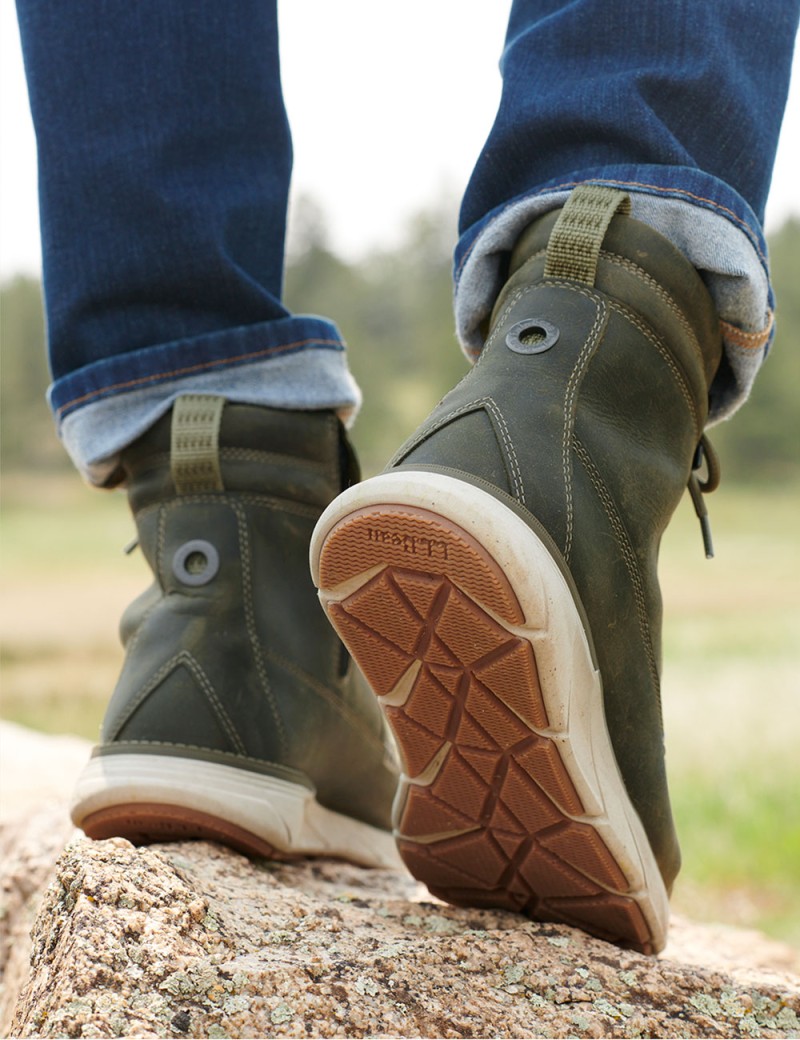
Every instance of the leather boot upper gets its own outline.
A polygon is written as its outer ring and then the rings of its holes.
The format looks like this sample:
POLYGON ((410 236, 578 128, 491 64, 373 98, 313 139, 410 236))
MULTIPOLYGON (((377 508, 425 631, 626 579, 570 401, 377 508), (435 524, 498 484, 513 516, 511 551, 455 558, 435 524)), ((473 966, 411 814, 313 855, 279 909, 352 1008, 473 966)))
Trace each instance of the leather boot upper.
MULTIPOLYGON (((381 827, 388 828, 396 775, 378 707, 322 613, 308 572, 307 555, 311 531, 322 510, 341 489, 348 460, 341 423, 331 412, 294 412, 227 403, 222 411, 218 430, 192 461, 192 433, 178 436, 189 450, 189 461, 176 450, 175 414, 168 415, 123 455, 122 474, 137 525, 139 544, 153 572, 154 584, 128 608, 120 624, 126 660, 103 725, 101 753, 138 751, 194 756, 280 777, 314 788, 322 805, 381 827)), ((201 410, 210 398, 194 398, 201 410)))
POLYGON ((708 388, 721 361, 722 347, 716 311, 699 274, 661 234, 623 214, 612 217, 588 274, 561 263, 556 247, 558 211, 536 221, 521 238, 511 259, 508 279, 494 310, 487 342, 475 366, 396 455, 391 467, 445 471, 488 489, 522 515, 547 541, 572 588, 583 615, 602 678, 607 725, 625 785, 642 820, 668 887, 679 867, 679 853, 667 796, 659 688, 661 664, 661 600, 656 571, 660 538, 686 487, 708 413, 708 388))

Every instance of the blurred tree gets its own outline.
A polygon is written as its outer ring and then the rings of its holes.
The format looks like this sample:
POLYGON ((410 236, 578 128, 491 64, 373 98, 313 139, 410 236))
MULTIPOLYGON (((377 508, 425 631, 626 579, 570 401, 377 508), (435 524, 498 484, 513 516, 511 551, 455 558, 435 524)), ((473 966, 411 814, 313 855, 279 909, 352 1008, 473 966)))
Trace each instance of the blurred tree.
POLYGON ((0 356, 2 360, 2 378, 0 382, 0 457, 3 469, 65 469, 69 464, 58 442, 45 398, 49 377, 45 346, 45 331, 41 287, 38 279, 18 276, 0 287, 0 356))
POLYGON ((467 364, 456 343, 452 313, 451 250, 454 237, 443 207, 417 214, 409 221, 402 243, 389 252, 374 253, 348 266, 330 251, 323 215, 312 201, 299 198, 292 227, 300 229, 290 242, 285 293, 287 305, 296 312, 325 314, 335 320, 348 343, 350 365, 364 395, 364 403, 352 434, 365 474, 381 469, 403 439, 414 430, 441 396, 467 371, 467 364))

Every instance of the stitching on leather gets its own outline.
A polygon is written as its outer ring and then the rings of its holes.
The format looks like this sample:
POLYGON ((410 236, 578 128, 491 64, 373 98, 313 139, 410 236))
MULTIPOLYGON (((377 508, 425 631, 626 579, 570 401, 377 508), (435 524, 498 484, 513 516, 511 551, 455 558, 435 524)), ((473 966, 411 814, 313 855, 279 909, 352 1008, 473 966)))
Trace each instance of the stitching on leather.
MULTIPOLYGON (((127 739, 118 743, 125 745, 148 747, 157 747, 183 749, 202 752, 207 754, 211 749, 198 745, 159 740, 149 740, 127 739)), ((274 762, 268 759, 260 759, 244 754, 236 755, 236 764, 249 762, 259 766, 271 766, 280 772, 297 776, 305 776, 301 771, 278 762, 274 762)), ((231 763, 216 763, 210 759, 203 759, 212 764, 224 765, 230 768, 238 768, 231 763)), ((307 790, 313 790, 304 784, 297 784, 307 790)), ((261 775, 261 770, 251 770, 257 775, 261 775)), ((231 753, 219 752, 219 754, 229 754, 231 753)), ((268 777, 273 774, 265 773, 268 777)), ((278 779, 284 779, 281 777, 274 777, 278 779)))
POLYGON ((287 742, 285 731, 265 668, 255 620, 251 574, 252 561, 247 530, 246 518, 238 503, 232 502, 231 507, 236 515, 241 548, 242 598, 249 641, 261 687, 269 704, 276 726, 282 749, 286 752, 287 742))
POLYGON ((258 463, 267 463, 290 466, 294 469, 300 468, 316 470, 325 472, 329 463, 294 456, 286 452, 275 452, 264 450, 234 447, 220 448, 219 454, 221 458, 245 461, 252 461, 258 463))
POLYGON ((658 692, 660 680, 651 639, 644 590, 644 586, 629 535, 609 493, 588 451, 576 436, 573 439, 573 448, 584 468, 599 498, 606 516, 615 534, 633 588, 639 626, 653 683, 658 692))
POLYGON ((187 666, 205 693, 225 731, 238 753, 244 753, 245 746, 235 725, 218 697, 214 688, 201 666, 188 651, 182 651, 178 656, 183 664, 187 666))
POLYGON ((570 459, 570 446, 574 424, 574 412, 576 407, 578 387, 589 360, 595 349, 600 329, 606 319, 607 307, 601 298, 576 287, 570 283, 561 283, 551 282, 547 284, 559 284, 592 300, 597 308, 594 322, 574 366, 566 389, 564 403, 564 430, 562 446, 562 466, 565 490, 566 506, 566 531, 564 551, 565 560, 569 563, 572 541, 574 520, 570 459))
POLYGON ((671 294, 645 270, 628 258, 609 251, 601 250, 601 256, 613 264, 625 269, 644 284, 668 306, 684 329, 691 338, 699 356, 702 357, 702 352, 697 337, 693 328, 685 314, 671 294))
POLYGON ((128 703, 124 712, 115 721, 113 740, 128 722, 141 704, 145 701, 152 691, 156 689, 167 675, 171 673, 179 662, 180 653, 169 659, 151 678, 149 682, 140 690, 139 694, 128 703))
POLYGON ((494 416, 504 445, 511 469, 512 483, 514 490, 514 496, 524 504, 525 498, 524 486, 518 460, 505 418, 493 398, 487 396, 486 400, 490 413, 494 416))
POLYGON ((402 447, 402 457, 406 457, 429 437, 451 421, 461 415, 480 407, 484 403, 484 399, 476 399, 449 412, 432 426, 423 430, 412 440, 402 447))
POLYGON ((342 481, 342 476, 340 471, 339 450, 338 425, 339 421, 333 414, 327 419, 325 424, 327 428, 327 437, 333 441, 333 449, 326 456, 326 463, 324 466, 324 470, 330 481, 333 488, 335 488, 337 494, 341 487, 342 481))
POLYGON ((398 461, 412 453, 423 442, 458 417, 484 407, 494 419, 503 444, 507 449, 507 455, 511 471, 510 475, 515 497, 524 501, 524 488, 517 458, 504 416, 491 396, 486 396, 473 400, 449 412, 433 425, 424 429, 415 439, 403 447, 403 454, 395 457, 398 461))
POLYGON ((517 289, 509 296, 501 313, 494 322, 494 329, 491 336, 487 340, 483 347, 479 352, 473 370, 479 366, 489 347, 500 334, 500 330, 505 324, 510 312, 517 302, 527 294, 541 287, 540 286, 524 286, 517 289))
POLYGON ((317 694, 323 697, 336 714, 356 730, 376 748, 382 751, 384 746, 382 740, 366 726, 357 713, 352 711, 327 687, 301 668, 294 662, 271 650, 267 650, 266 654, 269 659, 279 666, 283 668, 309 687, 317 694))
MULTIPOLYGON (((322 507, 307 506, 284 499, 249 493, 241 493, 233 491, 227 491, 224 495, 220 494, 214 495, 200 494, 181 496, 179 500, 175 500, 169 504, 169 508, 180 508, 187 504, 229 505, 232 509, 238 503, 264 508, 295 515, 315 520, 319 517, 322 507)), ((138 512, 142 514, 152 507, 144 507, 138 512)))
MULTIPOLYGON (((700 365, 704 368, 705 362, 704 355, 695 331, 686 315, 672 296, 649 273, 627 258, 610 252, 602 251, 601 255, 614 264, 622 267, 643 283, 668 306, 689 338, 700 365)), ((618 304, 624 308, 628 309, 625 304, 618 304)))
MULTIPOLYGON (((157 522, 157 540, 154 579, 161 589, 160 568, 160 563, 163 552, 164 537, 163 533, 164 519, 164 506, 159 504, 137 514, 137 521, 144 512, 151 512, 153 507, 159 511, 157 522)), ((125 644, 126 657, 130 655, 139 641, 146 622, 150 615, 156 608, 160 601, 156 599, 147 609, 141 617, 140 621, 135 631, 125 644)), ((139 534, 139 529, 137 523, 137 537, 139 534)))
POLYGON ((549 278, 535 285, 522 287, 511 294, 502 313, 495 322, 495 332, 486 345, 481 355, 482 358, 491 342, 506 322, 509 312, 522 299, 553 287, 563 288, 582 296, 591 301, 596 309, 595 319, 569 381, 565 397, 565 420, 562 450, 562 471, 564 482, 566 509, 566 533, 564 556, 568 563, 571 548, 573 528, 573 504, 569 460, 571 429, 575 417, 571 414, 574 410, 580 376, 596 344, 596 339, 607 314, 606 304, 601 296, 568 280, 549 278))
POLYGON ((257 495, 232 493, 236 495, 235 501, 255 507, 270 509, 274 511, 286 513, 315 520, 319 517, 323 507, 306 506, 283 499, 257 495))
POLYGON ((244 752, 245 748, 237 731, 224 707, 217 696, 212 685, 199 664, 188 650, 181 650, 160 667, 134 699, 128 703, 126 710, 118 719, 115 728, 115 737, 130 720, 137 710, 168 676, 181 666, 187 667, 208 699, 214 712, 237 752, 244 752))
POLYGON ((159 506, 156 559, 156 574, 160 576, 163 569, 163 563, 165 551, 166 533, 166 520, 167 508, 160 504, 159 506))
POLYGON ((675 379, 691 413, 698 438, 702 431, 702 427, 696 406, 686 379, 668 349, 659 339, 651 328, 636 315, 625 306, 612 302, 611 309, 632 325, 647 339, 653 344, 670 369, 675 379))

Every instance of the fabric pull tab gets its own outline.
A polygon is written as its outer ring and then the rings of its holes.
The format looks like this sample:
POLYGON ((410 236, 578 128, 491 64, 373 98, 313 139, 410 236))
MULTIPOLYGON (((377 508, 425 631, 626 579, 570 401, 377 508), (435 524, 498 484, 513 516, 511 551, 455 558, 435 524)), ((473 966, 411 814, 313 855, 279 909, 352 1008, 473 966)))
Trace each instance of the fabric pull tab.
POLYGON ((224 490, 219 455, 219 433, 225 398, 203 395, 183 395, 175 401, 172 415, 170 468, 176 492, 182 495, 224 490))
POLYGON ((594 286, 599 253, 611 220, 618 212, 626 215, 631 212, 631 199, 624 191, 600 185, 584 184, 575 188, 570 195, 551 233, 548 244, 544 274, 545 278, 567 279, 594 286))

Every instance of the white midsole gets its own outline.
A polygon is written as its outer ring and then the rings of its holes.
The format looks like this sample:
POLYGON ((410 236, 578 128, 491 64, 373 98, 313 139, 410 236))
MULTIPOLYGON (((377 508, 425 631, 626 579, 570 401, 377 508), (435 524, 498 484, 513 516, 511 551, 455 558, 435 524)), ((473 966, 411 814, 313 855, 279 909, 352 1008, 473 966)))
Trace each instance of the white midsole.
MULTIPOLYGON (((568 583, 546 546, 522 518, 483 489, 442 473, 396 470, 371 478, 341 494, 324 512, 313 535, 310 552, 311 569, 315 584, 319 585, 319 557, 326 537, 339 522, 354 511, 374 506, 422 508, 450 520, 476 539, 498 564, 516 594, 526 619, 519 627, 494 616, 506 629, 532 643, 550 727, 539 732, 555 742, 586 812, 584 816, 570 818, 589 823, 600 834, 631 886, 628 895, 637 900, 648 922, 656 949, 665 943, 669 915, 668 896, 645 831, 624 787, 606 725, 600 676, 594 665, 587 635, 568 583)), ((352 579, 340 588, 319 591, 323 607, 347 597, 354 583, 352 579)))
POLYGON ((323 855, 344 858, 363 865, 403 868, 390 833, 322 807, 312 791, 303 786, 275 777, 198 759, 140 753, 121 753, 92 757, 78 779, 71 807, 72 818, 77 826, 94 812, 123 804, 150 803, 176 806, 205 813, 243 828, 279 851, 296 855, 323 855))

